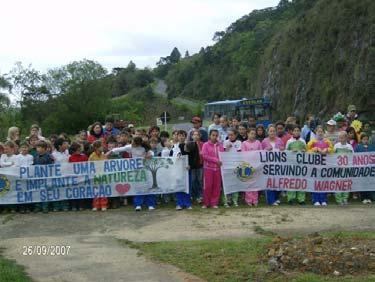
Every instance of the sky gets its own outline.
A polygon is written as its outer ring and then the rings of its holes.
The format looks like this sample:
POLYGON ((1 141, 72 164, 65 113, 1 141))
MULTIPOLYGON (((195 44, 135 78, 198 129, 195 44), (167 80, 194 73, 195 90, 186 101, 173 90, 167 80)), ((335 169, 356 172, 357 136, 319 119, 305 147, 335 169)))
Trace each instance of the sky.
POLYGON ((183 56, 186 50, 191 54, 198 52, 202 46, 213 45, 212 36, 217 31, 225 30, 231 23, 255 9, 260 9, 277 5, 280 0, 89 0, 66 0, 62 1, 52 0, 0 0, 1 9, 0 24, 1 29, 0 52, 0 74, 4 74, 11 70, 15 62, 20 61, 26 66, 30 64, 35 68, 42 71, 64 65, 76 60, 89 59, 97 61, 109 70, 115 67, 126 66, 131 59, 138 67, 154 67, 159 58, 167 56, 176 45, 183 56))

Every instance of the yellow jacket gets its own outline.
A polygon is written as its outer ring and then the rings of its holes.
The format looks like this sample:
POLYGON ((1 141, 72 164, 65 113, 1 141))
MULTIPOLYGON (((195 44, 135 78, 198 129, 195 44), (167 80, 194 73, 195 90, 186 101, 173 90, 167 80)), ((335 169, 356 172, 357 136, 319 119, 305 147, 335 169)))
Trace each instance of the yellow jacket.
POLYGON ((313 149, 315 148, 324 149, 328 149, 328 153, 330 153, 330 154, 334 152, 334 147, 332 143, 329 139, 325 138, 323 140, 319 140, 314 138, 315 139, 310 140, 307 145, 307 151, 310 152, 314 152, 313 149))

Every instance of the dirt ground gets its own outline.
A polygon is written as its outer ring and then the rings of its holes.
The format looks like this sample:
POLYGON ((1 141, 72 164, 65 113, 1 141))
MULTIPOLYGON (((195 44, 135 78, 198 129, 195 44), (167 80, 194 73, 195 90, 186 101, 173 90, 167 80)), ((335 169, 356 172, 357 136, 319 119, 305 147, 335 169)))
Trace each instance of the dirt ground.
POLYGON ((37 281, 200 281, 199 279, 180 271, 172 266, 156 264, 136 255, 137 251, 121 245, 117 239, 123 239, 139 242, 189 240, 216 238, 235 238, 260 236, 265 232, 274 232, 283 236, 325 231, 375 231, 375 205, 366 206, 358 204, 345 207, 331 206, 326 208, 302 207, 269 207, 208 210, 195 209, 190 211, 177 211, 165 208, 161 208, 152 212, 144 211, 137 213, 129 208, 124 208, 95 213, 90 211, 76 212, 64 212, 44 214, 0 214, 0 248, 4 248, 3 254, 8 258, 14 259, 20 264, 25 266, 28 273, 37 281), (70 246, 70 254, 63 256, 54 256, 22 255, 25 245, 61 245, 70 246))

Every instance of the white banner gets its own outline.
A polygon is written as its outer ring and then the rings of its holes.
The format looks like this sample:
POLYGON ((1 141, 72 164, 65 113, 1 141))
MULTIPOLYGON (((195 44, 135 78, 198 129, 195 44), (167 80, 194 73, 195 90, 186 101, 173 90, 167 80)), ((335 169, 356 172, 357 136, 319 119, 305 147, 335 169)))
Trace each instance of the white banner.
POLYGON ((304 153, 261 151, 250 151, 246 152, 220 152, 220 159, 223 163, 221 168, 223 183, 224 193, 229 194, 234 192, 245 191, 273 190, 317 192, 344 192, 367 191, 375 191, 375 152, 371 153, 365 153, 322 155, 316 154, 304 153))
POLYGON ((0 168, 0 204, 22 204, 36 202, 43 202, 78 199, 101 197, 112 197, 183 192, 188 193, 189 187, 188 172, 186 168, 188 164, 187 155, 179 158, 153 158, 148 160, 139 158, 129 159, 119 159, 91 162, 39 165, 27 167, 18 167, 0 168))

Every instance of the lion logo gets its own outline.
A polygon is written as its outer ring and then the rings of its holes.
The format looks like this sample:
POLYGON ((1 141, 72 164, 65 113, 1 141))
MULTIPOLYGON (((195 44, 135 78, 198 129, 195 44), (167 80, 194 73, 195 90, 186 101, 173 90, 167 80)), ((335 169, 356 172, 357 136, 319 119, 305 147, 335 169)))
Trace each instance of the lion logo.
POLYGON ((0 175, 0 197, 1 197, 8 193, 10 189, 10 182, 6 176, 2 175, 0 175))
POLYGON ((251 180, 252 179, 255 172, 255 168, 250 165, 250 163, 246 162, 242 162, 235 168, 234 172, 237 178, 238 179, 243 182, 247 182, 251 180))

